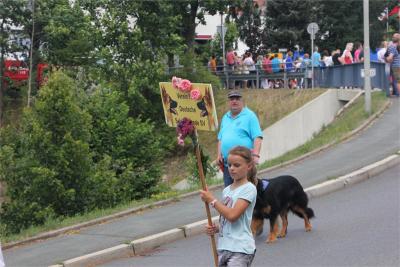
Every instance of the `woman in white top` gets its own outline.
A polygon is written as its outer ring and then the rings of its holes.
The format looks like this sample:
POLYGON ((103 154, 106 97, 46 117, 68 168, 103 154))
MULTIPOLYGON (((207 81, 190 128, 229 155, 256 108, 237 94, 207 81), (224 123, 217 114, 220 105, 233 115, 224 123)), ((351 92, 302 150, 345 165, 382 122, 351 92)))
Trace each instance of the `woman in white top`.
MULTIPOLYGON (((247 52, 246 55, 246 57, 243 62, 244 65, 247 66, 247 70, 248 69, 250 74, 256 74, 256 68, 255 63, 250 52, 247 52)), ((254 80, 250 80, 249 82, 248 80, 248 86, 254 88, 255 86, 255 82, 254 80)))
POLYGON ((380 47, 379 51, 377 53, 377 57, 379 62, 386 63, 384 56, 384 54, 385 54, 387 50, 388 42, 386 41, 382 41, 380 47))
POLYGON ((323 53, 323 55, 322 59, 326 67, 333 66, 332 56, 330 56, 328 51, 326 50, 324 50, 323 53))

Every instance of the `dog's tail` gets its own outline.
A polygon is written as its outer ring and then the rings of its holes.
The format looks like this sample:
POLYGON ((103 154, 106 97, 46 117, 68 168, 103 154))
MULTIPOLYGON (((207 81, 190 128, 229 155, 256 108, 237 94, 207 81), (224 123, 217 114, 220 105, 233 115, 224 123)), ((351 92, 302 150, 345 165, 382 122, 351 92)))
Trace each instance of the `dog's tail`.
POLYGON ((314 217, 315 217, 314 212, 312 209, 307 207, 303 208, 298 207, 296 208, 291 209, 293 213, 300 217, 300 218, 304 218, 303 214, 305 213, 308 219, 310 219, 314 217))
POLYGON ((312 209, 307 207, 305 211, 308 218, 309 219, 313 218, 314 216, 315 218, 314 211, 312 209))

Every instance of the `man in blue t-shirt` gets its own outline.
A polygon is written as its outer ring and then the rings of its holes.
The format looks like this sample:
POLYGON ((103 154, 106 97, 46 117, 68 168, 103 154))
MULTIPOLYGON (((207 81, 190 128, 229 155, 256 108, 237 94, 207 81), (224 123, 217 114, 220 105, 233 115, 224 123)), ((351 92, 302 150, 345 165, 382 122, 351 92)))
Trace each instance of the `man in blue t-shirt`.
POLYGON ((285 67, 287 72, 292 72, 294 70, 293 65, 293 60, 292 55, 294 54, 290 51, 288 51, 285 61, 285 67))
POLYGON ((260 153, 263 135, 258 118, 254 112, 248 108, 244 106, 244 102, 241 93, 238 91, 231 91, 228 95, 230 111, 225 114, 222 119, 219 133, 218 134, 217 161, 221 166, 223 163, 224 183, 225 187, 231 184, 233 181, 229 173, 227 163, 227 159, 230 149, 237 146, 244 146, 252 150, 254 163, 258 163, 260 157, 260 153))
MULTIPOLYGON (((390 63, 390 68, 393 81, 393 95, 398 97, 399 95, 400 83, 400 55, 399 51, 400 45, 400 35, 399 33, 395 33, 392 38, 392 43, 388 48, 385 57, 386 62, 390 63)), ((390 96, 390 92, 389 95, 387 96, 390 96)))
POLYGON ((316 67, 320 67, 321 60, 321 56, 319 52, 318 51, 318 47, 315 47, 315 49, 312 55, 312 66, 316 67))
POLYGON ((281 71, 281 62, 277 54, 275 54, 272 58, 271 62, 272 66, 272 69, 273 73, 277 73, 281 71))

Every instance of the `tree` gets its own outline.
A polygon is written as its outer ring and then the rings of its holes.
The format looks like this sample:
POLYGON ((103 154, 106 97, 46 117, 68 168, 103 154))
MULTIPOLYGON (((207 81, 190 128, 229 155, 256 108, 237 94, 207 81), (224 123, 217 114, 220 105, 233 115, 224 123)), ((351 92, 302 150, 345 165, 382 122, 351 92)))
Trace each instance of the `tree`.
POLYGON ((171 64, 174 55, 191 54, 188 50, 193 50, 193 45, 197 23, 204 23, 204 13, 209 12, 215 14, 220 10, 224 10, 226 1, 209 0, 205 1, 194 0, 172 1, 117 1, 106 0, 102 1, 88 0, 81 0, 80 5, 89 12, 96 28, 93 37, 96 43, 97 54, 103 64, 97 67, 101 69, 101 75, 104 80, 122 93, 121 96, 129 103, 131 117, 141 116, 155 120, 160 121, 161 105, 159 99, 158 81, 166 79, 164 71, 166 57, 171 64))
POLYGON ((38 6, 35 10, 35 17, 40 22, 40 26, 41 31, 36 33, 37 42, 39 45, 41 54, 48 63, 59 66, 83 66, 93 62, 92 55, 94 48, 94 44, 92 38, 93 28, 90 22, 90 18, 86 15, 78 4, 67 0, 47 1, 37 1, 38 6))
POLYGON ((120 92, 121 98, 128 103, 130 116, 148 118, 155 120, 162 119, 159 115, 162 110, 157 82, 164 79, 164 61, 166 53, 173 53, 181 48, 181 38, 174 31, 177 21, 176 17, 171 15, 173 11, 170 3, 162 1, 117 1, 106 0, 102 1, 84 0, 79 3, 89 13, 96 30, 91 34, 96 46, 96 58, 100 61, 91 71, 91 76, 95 71, 97 76, 96 80, 120 92))
POLYGON ((264 49, 272 48, 273 50, 277 50, 279 48, 284 48, 293 49, 296 44, 308 48, 308 44, 309 36, 306 30, 308 24, 319 18, 319 10, 318 5, 313 5, 311 0, 300 1, 292 0, 285 1, 277 0, 272 0, 267 2, 266 18, 263 39, 264 49))
POLYGON ((260 53, 263 49, 261 48, 262 42, 263 29, 262 22, 262 16, 261 9, 255 4, 251 1, 243 1, 235 4, 230 10, 230 15, 235 21, 237 25, 238 30, 240 39, 244 41, 249 48, 249 51, 253 53, 260 53), (240 12, 237 11, 240 10, 240 12))
MULTIPOLYGON (((363 30, 363 3, 359 0, 350 0, 348 1, 320 1, 319 4, 322 15, 319 22, 320 30, 316 44, 322 48, 332 50, 337 48, 344 49, 347 42, 363 42, 364 37, 363 30), (350 24, 352 28, 348 28, 350 24)), ((370 45, 372 49, 376 48, 384 38, 385 32, 385 24, 378 20, 379 15, 384 9, 388 3, 384 1, 369 1, 370 45)))
POLYGON ((204 24, 206 23, 204 15, 207 14, 214 15, 227 10, 228 5, 229 5, 236 1, 222 0, 208 0, 204 1, 200 0, 183 0, 181 1, 176 1, 172 2, 173 9, 180 18, 180 22, 178 26, 179 31, 177 33, 183 36, 184 42, 188 50, 192 50, 194 42, 196 25, 200 24, 204 24))
MULTIPOLYGON (((265 20, 260 50, 264 51, 269 48, 276 50, 279 48, 284 48, 293 49, 295 45, 298 45, 306 51, 310 51, 310 36, 307 30, 308 23, 315 22, 318 24, 320 29, 315 38, 315 45, 319 46, 320 50, 325 49, 332 50, 338 48, 343 49, 347 42, 363 41, 363 6, 361 0, 338 1, 308 0, 301 1, 293 0, 269 0, 267 4, 265 15, 265 20), (352 25, 351 29, 348 25, 352 25)), ((384 23, 380 22, 377 18, 386 6, 394 6, 395 0, 390 0, 386 1, 370 1, 370 43, 372 48, 377 47, 385 34, 384 23)), ((249 29, 244 33, 250 39, 258 39, 252 36, 251 30, 249 29)), ((251 14, 251 10, 242 8, 243 16, 247 17, 246 13, 251 14)))

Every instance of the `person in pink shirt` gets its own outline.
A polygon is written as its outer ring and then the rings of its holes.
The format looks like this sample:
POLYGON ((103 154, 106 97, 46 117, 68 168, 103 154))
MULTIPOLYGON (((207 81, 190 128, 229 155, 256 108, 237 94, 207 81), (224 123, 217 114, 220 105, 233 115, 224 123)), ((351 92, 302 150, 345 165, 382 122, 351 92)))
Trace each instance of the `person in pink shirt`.
POLYGON ((226 61, 227 65, 231 68, 232 71, 235 64, 235 56, 234 52, 232 48, 231 47, 226 55, 226 61))
POLYGON ((265 72, 265 73, 269 74, 272 73, 272 64, 268 54, 266 54, 263 59, 262 63, 262 67, 265 72))
POLYGON ((362 53, 363 48, 362 44, 360 42, 356 42, 355 45, 356 51, 355 49, 354 56, 354 61, 355 63, 362 62, 360 57, 361 51, 362 53))
POLYGON ((341 57, 341 63, 344 64, 352 64, 353 62, 353 57, 351 53, 353 49, 353 42, 352 44, 351 42, 346 44, 346 47, 341 57))
MULTIPOLYGON (((234 52, 232 48, 229 48, 228 52, 226 55, 226 59, 227 69, 228 74, 232 74, 234 70, 235 64, 235 57, 236 59, 234 52)), ((233 89, 235 85, 234 83, 236 82, 232 81, 229 81, 229 85, 228 83, 227 85, 229 89, 233 89)))

